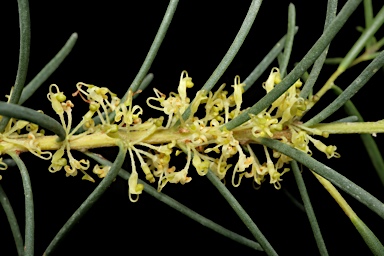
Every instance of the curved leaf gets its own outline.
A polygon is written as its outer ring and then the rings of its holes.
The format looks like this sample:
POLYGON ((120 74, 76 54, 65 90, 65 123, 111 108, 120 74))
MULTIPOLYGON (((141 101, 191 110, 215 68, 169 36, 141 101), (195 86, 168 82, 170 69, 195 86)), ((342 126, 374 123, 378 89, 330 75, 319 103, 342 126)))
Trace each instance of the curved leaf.
POLYGON ((295 83, 306 70, 311 66, 324 50, 342 27, 350 16, 355 10, 362 0, 349 0, 341 10, 337 16, 317 41, 303 58, 289 74, 274 89, 262 98, 250 108, 244 111, 239 115, 224 125, 221 129, 226 129, 231 130, 249 120, 250 118, 250 114, 256 115, 268 107, 286 91, 291 85, 295 83))
POLYGON ((36 124, 44 128, 53 132, 58 135, 61 140, 64 140, 66 136, 66 133, 63 127, 54 119, 44 114, 38 112, 32 109, 14 104, 0 101, 0 115, 8 117, 16 118, 21 120, 25 120, 36 124))
POLYGON ((22 179, 24 191, 25 199, 25 235, 24 256, 30 256, 34 255, 34 240, 35 236, 34 232, 35 228, 34 217, 34 206, 33 197, 30 178, 26 167, 24 163, 19 156, 15 153, 11 153, 9 154, 16 163, 20 171, 22 179))
POLYGON ((57 247, 58 243, 73 227, 85 214, 101 196, 105 191, 111 184, 116 177, 125 159, 126 153, 126 148, 120 142, 119 148, 119 152, 115 160, 106 176, 88 197, 72 215, 56 235, 46 249, 44 255, 49 255, 57 247))
POLYGON ((284 154, 301 163, 321 176, 325 178, 344 191, 366 206, 382 218, 384 219, 384 204, 375 197, 359 186, 334 170, 311 157, 305 153, 299 150, 288 145, 273 139, 265 138, 261 138, 257 140, 262 144, 284 154))

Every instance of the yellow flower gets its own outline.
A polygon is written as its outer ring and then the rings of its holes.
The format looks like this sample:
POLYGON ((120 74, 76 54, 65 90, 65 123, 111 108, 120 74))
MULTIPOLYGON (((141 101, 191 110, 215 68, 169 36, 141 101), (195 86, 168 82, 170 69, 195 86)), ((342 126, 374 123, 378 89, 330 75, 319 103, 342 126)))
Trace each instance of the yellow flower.
POLYGON ((194 85, 193 81, 192 83, 192 78, 188 76, 187 70, 186 72, 185 70, 181 73, 180 80, 178 88, 178 91, 180 98, 182 102, 186 102, 187 100, 187 96, 186 89, 188 88, 192 88, 194 85), (185 74, 185 78, 184 76, 185 74))
POLYGON ((61 104, 63 102, 66 100, 66 96, 61 92, 56 84, 52 84, 49 88, 49 92, 47 96, 48 100, 51 101, 52 107, 54 110, 59 116, 63 114, 64 112, 64 110, 61 104), (56 93, 53 92, 53 88, 57 89, 56 90, 56 93))
POLYGON ((336 152, 337 147, 332 145, 327 146, 323 143, 320 141, 313 138, 309 136, 308 137, 312 143, 313 143, 316 148, 326 154, 326 155, 328 159, 333 157, 338 158, 340 157, 340 154, 336 152))
POLYGON ((130 178, 128 179, 129 193, 129 198, 131 202, 135 202, 137 201, 139 197, 137 196, 135 200, 134 198, 133 200, 132 195, 140 195, 142 192, 144 188, 145 187, 141 184, 138 184, 138 174, 136 171, 132 171, 130 178))
POLYGON ((237 148, 239 155, 239 157, 237 162, 234 168, 232 176, 232 184, 234 187, 238 187, 240 185, 241 179, 245 173, 243 173, 247 167, 248 168, 253 162, 253 158, 251 157, 246 157, 241 148, 238 144, 237 146, 237 148), (238 183, 235 183, 235 177, 236 173, 240 173, 240 177, 239 178, 238 183))
POLYGON ((308 145, 309 141, 309 136, 305 133, 307 132, 303 131, 296 132, 296 130, 292 128, 290 128, 291 134, 291 140, 294 147, 306 153, 312 154, 311 150, 310 150, 308 145))
POLYGON ((270 157, 267 147, 263 146, 267 160, 266 164, 266 168, 270 177, 270 184, 273 184, 276 189, 280 189, 281 188, 280 181, 282 181, 282 179, 280 178, 282 175, 290 170, 289 168, 284 168, 283 172, 281 173, 278 172, 270 157))
POLYGON ((53 173, 58 171, 62 169, 63 167, 67 165, 67 159, 63 158, 62 158, 64 154, 64 148, 62 147, 54 153, 52 157, 51 164, 48 169, 49 171, 53 173))
POLYGON ((141 107, 136 105, 134 107, 132 102, 133 92, 129 90, 127 99, 124 104, 120 104, 116 109, 115 121, 117 122, 121 121, 122 122, 118 125, 121 127, 123 126, 127 127, 133 124, 137 124, 141 123, 141 120, 139 116, 142 115, 143 111, 141 107))
POLYGON ((97 174, 99 178, 104 178, 108 173, 110 169, 110 166, 103 166, 101 167, 97 164, 96 164, 93 169, 93 173, 97 174))
POLYGON ((206 175, 208 171, 211 164, 211 163, 212 162, 207 159, 202 159, 203 156, 198 152, 196 151, 198 150, 193 149, 194 155, 192 161, 193 166, 196 168, 197 173, 201 176, 202 176, 206 175))
POLYGON ((234 87, 234 99, 236 106, 235 113, 234 111, 234 116, 237 116, 240 112, 242 101, 242 95, 244 91, 244 88, 242 88, 246 85, 242 83, 240 83, 240 77, 238 76, 236 76, 234 80, 234 85, 231 86, 234 87))
POLYGON ((129 147, 128 149, 131 161, 132 167, 132 172, 128 180, 129 191, 128 192, 129 198, 131 202, 135 202, 138 201, 139 197, 137 196, 141 194, 144 188, 145 187, 141 184, 138 184, 138 174, 136 170, 135 162, 131 147, 130 149, 129 147), (133 200, 132 195, 137 195, 136 199, 134 199, 133 200))
POLYGON ((278 68, 273 68, 270 73, 269 77, 268 77, 267 81, 262 84, 263 87, 266 91, 268 93, 274 88, 275 84, 279 83, 281 81, 280 77, 280 73, 278 68))
POLYGON ((159 192, 168 182, 173 183, 180 183, 184 185, 185 183, 189 183, 192 179, 192 178, 187 176, 191 160, 191 150, 188 150, 188 153, 187 162, 185 166, 181 171, 176 172, 172 169, 168 171, 170 172, 165 173, 163 177, 160 177, 160 185, 158 188, 159 192))

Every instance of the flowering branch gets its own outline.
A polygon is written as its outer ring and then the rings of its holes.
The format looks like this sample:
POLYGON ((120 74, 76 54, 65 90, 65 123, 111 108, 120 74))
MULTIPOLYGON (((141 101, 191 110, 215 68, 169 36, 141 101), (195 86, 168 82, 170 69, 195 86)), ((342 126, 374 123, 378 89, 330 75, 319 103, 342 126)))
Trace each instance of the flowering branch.
MULTIPOLYGON (((293 147, 307 154, 312 155, 311 145, 326 154, 327 158, 340 157, 336 146, 324 144, 318 137, 327 138, 330 133, 343 133, 360 132, 371 133, 384 132, 384 123, 381 121, 373 123, 343 123, 321 124, 311 127, 304 126, 300 121, 311 101, 300 97, 300 88, 303 84, 298 80, 268 108, 256 115, 250 115, 250 120, 229 131, 225 128, 226 124, 245 111, 242 107, 242 96, 245 84, 240 82, 240 77, 235 76, 232 96, 227 92, 224 84, 215 92, 198 91, 192 104, 186 90, 194 86, 192 79, 185 70, 181 75, 177 93, 173 92, 167 96, 154 88, 156 97, 148 97, 147 102, 148 106, 164 113, 167 117, 151 118, 144 122, 140 117, 143 113, 143 108, 133 104, 133 92, 129 91, 127 99, 123 102, 107 88, 77 82, 77 90, 72 96, 80 96, 89 106, 89 110, 83 117, 81 122, 72 128, 72 112, 73 104, 56 85, 50 85, 48 96, 65 132, 65 139, 57 142, 57 136, 45 136, 39 127, 26 121, 14 120, 8 125, 0 143, 1 154, 28 151, 43 159, 51 159, 50 172, 57 172, 63 168, 67 176, 76 176, 79 171, 83 173, 83 180, 95 181, 86 171, 91 167, 88 159, 75 159, 71 150, 85 150, 100 147, 116 146, 121 142, 125 143, 132 165, 132 175, 128 181, 130 201, 138 201, 131 196, 142 194, 143 187, 138 182, 139 173, 135 163, 139 163, 147 181, 153 183, 157 180, 158 191, 162 190, 167 183, 188 183, 193 179, 187 174, 192 165, 200 176, 206 175, 209 169, 220 179, 224 179, 228 172, 232 169, 231 182, 234 187, 239 186, 243 178, 251 178, 258 187, 269 175, 269 182, 277 189, 281 188, 282 175, 290 170, 286 165, 293 159, 275 150, 271 152, 267 147, 263 147, 265 156, 256 156, 250 144, 259 144, 259 138, 271 138, 293 147), (171 157, 181 153, 180 149, 184 150, 187 160, 183 169, 178 170, 172 164, 171 157), (180 117, 187 108, 191 109, 191 114, 185 121, 180 117), (116 113, 113 121, 103 117, 103 113, 116 113), (92 118, 95 114, 100 118, 101 124, 96 125, 92 118), (229 163, 229 158, 238 157, 235 165, 229 163), (177 128, 172 128, 179 120, 183 120, 177 128), (30 133, 22 135, 25 126, 30 133), (75 134, 79 129, 85 129, 81 134, 75 134), (203 108, 204 117, 200 113, 199 108, 203 108), (54 150, 53 154, 47 150, 54 150)), ((268 95, 281 81, 279 69, 273 68, 263 87, 268 95)), ((92 172, 104 178, 109 170, 102 166, 95 166, 92 172)))

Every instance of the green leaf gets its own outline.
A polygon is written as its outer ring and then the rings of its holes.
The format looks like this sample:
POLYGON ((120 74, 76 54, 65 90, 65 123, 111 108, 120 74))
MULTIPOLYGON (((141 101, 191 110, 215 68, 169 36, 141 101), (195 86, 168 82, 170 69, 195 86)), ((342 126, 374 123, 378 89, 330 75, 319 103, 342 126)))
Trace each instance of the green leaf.
POLYGON ((288 12, 288 24, 287 37, 285 43, 284 50, 280 67, 280 71, 281 77, 282 78, 285 76, 290 57, 292 50, 293 43, 295 32, 295 26, 296 12, 294 4, 290 3, 289 5, 288 12))
MULTIPOLYGON (((249 8, 246 16, 235 38, 227 52, 219 64, 210 77, 204 85, 201 90, 207 94, 214 86, 223 74, 230 64, 240 49, 254 21, 259 10, 260 6, 262 2, 261 0, 253 0, 249 8)), ((193 102, 191 103, 182 115, 183 120, 187 120, 190 115, 193 102)), ((177 126, 180 124, 180 120, 174 125, 177 126)))
MULTIPOLYGON (((167 31, 169 27, 175 12, 179 1, 177 0, 171 0, 168 6, 165 14, 155 37, 144 61, 140 69, 131 85, 129 89, 135 92, 137 91, 144 78, 147 74, 153 62, 162 43, 167 31)), ((125 102, 128 95, 128 90, 123 98, 121 102, 125 102)))
POLYGON ((341 195, 338 191, 329 181, 318 175, 314 173, 314 174, 319 181, 324 187, 331 195, 349 218, 359 233, 374 255, 384 255, 384 248, 380 241, 375 235, 365 224, 356 214, 346 201, 341 195))
POLYGON ((13 211, 13 209, 6 194, 1 185, 0 186, 0 202, 3 208, 8 220, 15 242, 17 250, 19 256, 23 256, 24 254, 24 248, 23 241, 19 226, 15 215, 13 211))
MULTIPOLYGON (((371 134, 361 134, 360 136, 362 140, 366 150, 377 173, 383 185, 384 185, 384 161, 379 149, 376 143, 371 134)), ((349 100, 344 104, 344 108, 347 114, 357 116, 359 122, 364 122, 363 118, 351 100, 349 100)), ((333 91, 338 95, 339 95, 344 91, 338 87, 334 85, 335 86, 332 86, 333 91)))
POLYGON ((338 121, 330 123, 323 123, 312 126, 311 127, 311 128, 315 128, 327 133, 332 134, 353 134, 357 133, 362 134, 369 134, 370 137, 372 135, 370 134, 380 133, 384 133, 384 120, 379 121, 375 122, 339 122, 339 119, 338 121))
POLYGON ((23 249, 24 251, 24 256, 30 256, 34 255, 34 240, 35 236, 34 232, 35 228, 34 217, 34 207, 33 196, 30 178, 26 167, 24 163, 19 156, 15 153, 8 153, 16 163, 19 169, 21 174, 24 191, 25 201, 25 244, 23 249))
POLYGON ((331 168, 316 160, 305 153, 297 149, 290 146, 279 141, 267 138, 259 138, 258 142, 284 154, 301 163, 321 176, 328 180, 366 206, 382 218, 384 219, 384 204, 372 195, 362 188, 342 175, 337 172, 331 168))
MULTIPOLYGON (((315 62, 312 68, 308 78, 305 82, 305 83, 300 93, 300 97, 304 98, 304 99, 308 97, 312 91, 314 85, 319 75, 327 55, 329 47, 329 44, 315 62)), ((329 0, 327 6, 326 18, 324 26, 324 31, 334 19, 336 17, 337 7, 337 0, 329 0)))
POLYGON ((373 20, 373 16, 372 1, 370 0, 364 0, 363 5, 364 3, 364 10, 365 26, 366 28, 371 26, 373 20))
POLYGON ((322 121, 328 117, 341 107, 354 95, 367 83, 370 79, 384 64, 384 51, 382 51, 362 72, 344 91, 343 93, 339 95, 336 99, 319 113, 309 120, 303 124, 307 126, 312 126, 322 121))
POLYGON ((23 90, 20 98, 18 104, 21 105, 29 98, 33 95, 33 94, 46 80, 60 65, 71 51, 76 42, 78 37, 77 33, 73 33, 63 47, 45 67, 31 80, 23 90))
POLYGON ((63 127, 54 119, 46 115, 29 108, 10 103, 0 101, 0 115, 8 117, 16 118, 21 120, 25 120, 31 122, 40 126, 55 133, 62 140, 64 140, 66 136, 66 133, 63 127))
POLYGON ((369 27, 366 28, 363 33, 349 51, 340 64, 338 68, 340 70, 346 70, 351 64, 367 43, 373 36, 382 25, 384 22, 384 5, 379 12, 373 20, 369 27))
POLYGON ((277 255, 276 252, 268 241, 256 225, 251 218, 239 203, 225 186, 213 172, 210 169, 206 175, 207 177, 229 204, 235 212, 243 222, 252 234, 261 245, 265 252, 269 255, 277 255))
MULTIPOLYGON (((281 38, 263 59, 254 69, 243 82, 246 85, 242 88, 244 88, 244 92, 248 90, 263 73, 276 58, 277 56, 282 50, 284 48, 285 42, 287 35, 286 35, 281 38)), ((295 33, 297 33, 299 27, 295 27, 295 33)))
POLYGON ((343 26, 347 20, 362 0, 349 0, 344 6, 336 17, 317 41, 303 58, 289 74, 273 90, 266 95, 250 108, 244 111, 235 118, 223 126, 221 128, 231 130, 242 124, 250 119, 250 114, 256 115, 268 107, 279 97, 293 84, 297 81, 300 77, 316 60, 343 26))
POLYGON ((309 220, 312 230, 315 239, 321 256, 328 255, 328 254, 318 223, 308 194, 307 191, 304 180, 300 171, 298 165, 296 161, 292 161, 291 164, 292 170, 294 174, 297 185, 304 204, 305 210, 309 220))
POLYGON ((64 237, 72 228, 85 214, 94 204, 101 196, 112 183, 116 177, 125 159, 126 153, 126 148, 120 142, 119 147, 119 151, 117 156, 109 171, 106 176, 99 184, 94 190, 80 206, 72 215, 56 235, 46 249, 43 255, 48 255, 52 253, 52 252, 57 246, 59 241, 61 241, 64 237))
POLYGON ((384 255, 384 247, 380 241, 376 236, 369 228, 360 218, 356 217, 352 221, 354 225, 358 231, 373 254, 374 255, 384 255))
MULTIPOLYGON (((155 198, 164 203, 195 221, 208 228, 214 231, 239 243, 256 250, 262 251, 262 247, 257 243, 251 240, 237 234, 208 219, 189 208, 170 197, 163 193, 159 192, 155 189, 149 184, 139 179, 138 183, 144 185, 144 191, 155 198)), ((104 158, 101 157, 97 154, 89 152, 84 152, 84 154, 88 156, 104 166, 110 166, 112 163, 104 158)), ((123 169, 120 170, 118 175, 123 179, 128 180, 131 174, 123 169)))
MULTIPOLYGON (((30 26, 30 17, 29 4, 28 0, 18 0, 19 23, 20 31, 20 41, 19 60, 17 73, 15 83, 10 98, 10 103, 18 104, 20 96, 24 87, 28 69, 29 58, 30 52, 30 39, 31 35, 30 26)), ((3 132, 9 120, 8 116, 0 121, 0 132, 3 132)))

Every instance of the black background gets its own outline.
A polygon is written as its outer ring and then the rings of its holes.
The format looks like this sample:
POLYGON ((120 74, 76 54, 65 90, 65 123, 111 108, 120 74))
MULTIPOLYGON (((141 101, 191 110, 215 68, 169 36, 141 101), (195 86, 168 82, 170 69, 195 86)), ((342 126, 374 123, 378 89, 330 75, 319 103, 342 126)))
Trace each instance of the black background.
MULTIPOLYGON (((79 39, 71 54, 60 67, 24 105, 36 109, 43 109, 46 114, 55 116, 46 97, 49 85, 56 82, 69 98, 79 81, 108 87, 119 95, 123 94, 133 80, 149 49, 167 6, 168 1, 130 1, 125 3, 116 1, 31 1, 31 54, 27 81, 31 80, 62 46, 73 32, 79 33, 79 39)), ((255 252, 213 232, 144 193, 136 204, 128 200, 126 182, 118 178, 99 201, 75 227, 55 251, 55 255, 117 255, 162 253, 172 255, 191 253, 231 253, 235 255, 265 255, 261 252, 255 252)), ((205 83, 228 49, 246 14, 251 1, 181 1, 163 44, 150 70, 156 76, 151 85, 166 93, 176 89, 181 71, 186 69, 196 85, 188 95, 192 95, 205 83)), ((281 190, 277 191, 267 182, 257 191, 252 188, 250 181, 244 181, 240 188, 229 188, 280 255, 314 255, 318 254, 306 215, 293 205, 281 190)), ((39 256, 64 223, 97 185, 80 179, 81 176, 65 178, 64 171, 52 174, 47 171, 49 163, 24 153, 22 157, 29 168, 35 201, 36 240, 35 251, 39 256)), ((289 1, 265 1, 243 46, 219 83, 232 84, 235 75, 240 75, 243 81, 269 50, 285 33, 289 1)), ((304 177, 330 254, 370 255, 369 251, 352 224, 335 202, 308 171, 303 172, 304 177)), ((167 185, 163 191, 199 213, 236 232, 250 238, 251 234, 208 180, 191 170, 193 181, 186 185, 167 185)), ((384 202, 383 189, 364 150, 358 135, 332 135, 325 143, 337 145, 341 158, 328 160, 327 164, 352 180, 384 202)), ((2 70, 0 90, 3 96, 8 93, 16 75, 19 41, 17 1, 2 1, 0 5, 1 49, 2 70)), ((288 71, 302 58, 321 34, 325 17, 326 1, 293 1, 296 6, 298 31, 288 71)), ((381 89, 384 75, 381 69, 353 100, 367 121, 383 119, 381 89)), ((328 57, 340 57, 345 55, 359 35, 354 27, 365 24, 361 5, 333 41, 328 57)), ((15 167, 1 172, 3 179, 1 183, 9 197, 23 231, 24 209, 23 191, 19 172, 15 167)), ((377 235, 384 242, 384 222, 376 215, 346 194, 342 193, 356 212, 377 235)), ((4 212, 0 211, 0 255, 16 255, 16 250, 4 212)), ((260 84, 269 76, 267 71, 246 95, 244 106, 250 106, 265 94, 260 84)), ((340 87, 345 88, 367 64, 361 64, 341 76, 337 81, 340 87)), ((283 176, 283 187, 299 198, 292 172, 283 176)), ((74 123, 79 122, 87 107, 79 98, 74 98, 74 123)), ((317 83, 318 89, 336 68, 326 65, 317 83)), ((154 94, 148 88, 137 100, 138 105, 145 106, 145 98, 154 94)), ((112 161, 116 153, 116 149, 98 150, 112 161)), ((150 108, 144 107, 144 118, 161 115, 150 108)), ((346 116, 342 111, 338 111, 328 122, 346 116)), ((382 134, 376 138, 380 149, 384 150, 382 134)), ((334 97, 331 93, 323 98, 327 105, 334 97)), ((315 152, 313 156, 320 160, 327 160, 322 154, 315 152)), ((373 0, 376 12, 380 9, 380 0, 373 0)), ((319 104, 309 115, 316 113, 323 105, 319 104)), ((130 170, 128 160, 123 167, 130 170)), ((384 36, 382 28, 376 35, 384 36)), ((346 1, 339 1, 340 8, 346 1)))

